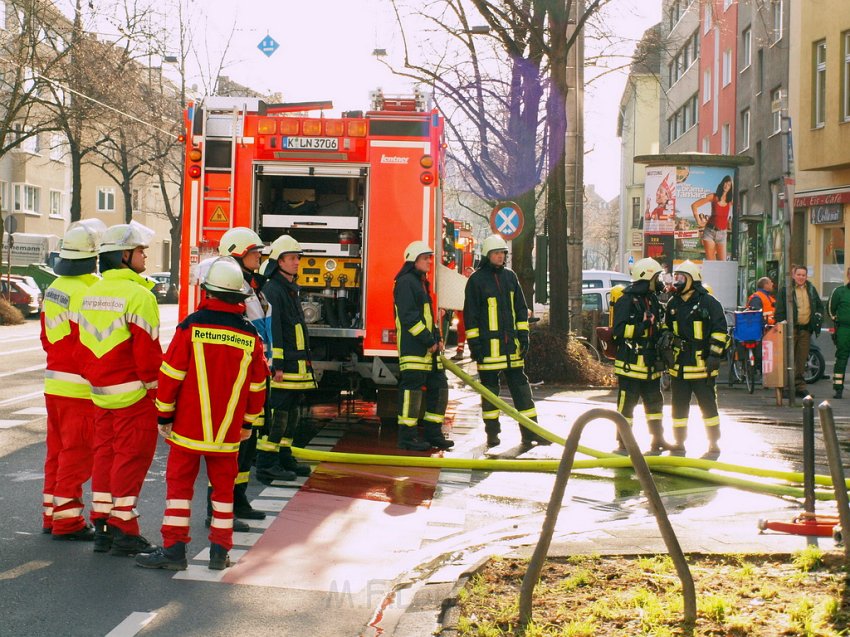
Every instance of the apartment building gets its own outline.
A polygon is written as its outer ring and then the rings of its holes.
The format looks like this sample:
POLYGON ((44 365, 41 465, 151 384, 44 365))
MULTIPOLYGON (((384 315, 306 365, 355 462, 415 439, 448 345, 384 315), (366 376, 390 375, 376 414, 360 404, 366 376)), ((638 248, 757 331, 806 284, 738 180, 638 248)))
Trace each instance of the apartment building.
POLYGON ((727 155, 735 153, 736 96, 737 77, 736 68, 736 50, 738 10, 739 3, 732 0, 701 0, 700 11, 698 73, 700 82, 697 131, 700 152, 727 155))
POLYGON ((698 150, 699 92, 700 85, 699 64, 702 35, 700 29, 700 0, 663 0, 663 9, 661 27, 661 52, 662 88, 659 113, 660 119, 660 140, 662 153, 694 152, 698 150))
MULTIPOLYGON (((846 266, 845 255, 850 246, 846 232, 847 220, 850 215, 850 4, 844 0, 809 0, 791 3, 792 23, 800 26, 791 33, 790 56, 793 65, 789 85, 793 123, 796 175, 795 212, 805 230, 801 244, 805 247, 804 258, 822 295, 826 296, 836 287, 844 283, 846 266)), ((792 242, 798 244, 798 234, 792 242)))
POLYGON ((659 111, 662 89, 661 59, 660 52, 661 23, 646 31, 636 49, 624 91, 621 97, 617 126, 617 135, 621 141, 621 171, 619 204, 620 214, 620 244, 618 253, 620 257, 619 271, 628 272, 629 257, 636 261, 642 257, 643 251, 644 165, 634 163, 634 156, 659 153, 659 111))
MULTIPOLYGON (((758 278, 767 275, 777 281, 784 277, 783 260, 783 163, 785 140, 781 134, 780 109, 789 92, 789 61, 791 37, 791 13, 788 1, 737 0, 737 48, 736 71, 737 80, 735 152, 754 158, 754 165, 740 167, 738 174, 738 190, 740 246, 739 258, 744 269, 743 283, 747 292, 752 291, 758 278)), ((801 241, 791 260, 803 261, 801 241)), ((805 231, 804 225, 797 219, 797 232, 805 231)))

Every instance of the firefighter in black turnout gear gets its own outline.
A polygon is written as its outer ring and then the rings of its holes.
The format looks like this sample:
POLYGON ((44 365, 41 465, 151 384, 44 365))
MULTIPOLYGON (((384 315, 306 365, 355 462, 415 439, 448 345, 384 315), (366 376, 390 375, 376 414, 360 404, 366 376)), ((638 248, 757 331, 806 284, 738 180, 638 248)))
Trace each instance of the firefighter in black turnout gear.
POLYGON ((395 278, 393 297, 400 370, 398 420, 398 448, 423 452, 433 447, 443 450, 451 448, 455 443, 443 437, 442 427, 448 402, 448 384, 440 357, 442 340, 435 316, 427 275, 433 264, 433 250, 424 241, 413 241, 406 249, 404 255, 405 262, 395 278), (425 442, 419 439, 417 429, 423 397, 425 393, 424 434, 425 442))
MULTIPOLYGON (((660 387, 662 366, 657 354, 657 343, 663 328, 663 310, 656 293, 663 289, 663 283, 660 279, 661 265, 653 258, 645 258, 636 262, 632 268, 632 283, 625 289, 613 308, 613 337, 616 350, 615 373, 618 379, 617 410, 632 424, 635 405, 642 399, 651 440, 648 455, 655 455, 672 447, 664 440, 662 421, 663 398, 660 387)), ((627 453, 623 442, 618 435, 618 447, 614 452, 623 455, 627 453)))
POLYGON ((715 460, 720 454, 718 443, 720 436, 719 418, 715 383, 721 360, 727 348, 727 324, 722 306, 703 286, 700 267, 690 261, 686 261, 674 269, 674 294, 667 306, 665 326, 672 331, 673 364, 669 370, 671 375, 673 428, 675 444, 671 453, 675 455, 685 455, 685 444, 691 395, 695 394, 701 411, 709 444, 708 452, 702 457, 715 460))
POLYGON ((284 468, 292 461, 291 446, 302 432, 300 425, 300 404, 304 391, 317 388, 310 360, 309 340, 307 328, 299 296, 299 286, 295 283, 302 250, 299 243, 290 235, 283 235, 272 243, 269 259, 263 266, 263 274, 268 280, 262 290, 271 308, 272 358, 271 369, 272 374, 270 403, 271 418, 267 419, 257 443, 256 475, 259 481, 268 485, 274 480, 293 480, 296 476, 296 471, 284 468))
MULTIPOLYGON (((537 415, 530 386, 524 371, 524 359, 529 347, 529 335, 528 308, 516 274, 505 266, 508 250, 505 240, 500 235, 491 235, 485 239, 482 248, 482 261, 477 270, 468 279, 465 290, 464 315, 467 339, 471 355, 476 362, 481 383, 498 396, 500 389, 500 374, 504 373, 515 408, 522 414, 536 422, 537 415)), ((488 447, 500 445, 499 409, 482 397, 482 411, 488 447)), ((529 448, 533 443, 551 444, 525 427, 520 426, 523 446, 529 448)))

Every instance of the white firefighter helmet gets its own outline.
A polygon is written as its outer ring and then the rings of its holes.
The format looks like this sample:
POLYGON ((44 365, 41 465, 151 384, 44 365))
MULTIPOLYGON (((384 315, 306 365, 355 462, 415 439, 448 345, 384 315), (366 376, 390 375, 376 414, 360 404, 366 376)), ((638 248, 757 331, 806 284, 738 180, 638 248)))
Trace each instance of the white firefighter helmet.
POLYGON ((222 235, 219 245, 219 253, 222 256, 243 257, 250 251, 255 250, 262 250, 264 246, 262 241, 258 234, 249 228, 245 227, 233 227, 222 235))
POLYGON ((120 224, 109 227, 102 235, 99 249, 99 253, 113 252, 127 250, 132 250, 138 247, 148 248, 155 233, 149 228, 133 220, 128 224, 120 224))
POLYGON ((210 264, 204 263, 202 287, 209 292, 235 295, 244 299, 247 295, 241 266, 232 258, 224 256, 205 260, 210 264))
POLYGON ((508 246, 503 237, 497 234, 492 234, 485 239, 482 246, 482 255, 486 257, 490 252, 495 250, 502 251, 508 251, 508 246))
POLYGON ((84 222, 76 222, 70 225, 63 238, 59 254, 60 259, 73 260, 82 260, 96 257, 98 253, 98 245, 100 234, 106 227, 101 220, 92 219, 84 222))
POLYGON ((662 271, 662 267, 655 259, 647 257, 648 258, 643 258, 634 263, 631 269, 631 279, 634 281, 644 280, 651 281, 653 277, 657 275, 662 271))
POLYGON ((295 253, 300 254, 303 252, 299 242, 289 235, 282 235, 272 242, 269 257, 270 261, 276 262, 280 256, 290 253, 295 253))
POLYGON ((697 265, 688 259, 674 268, 674 274, 685 274, 689 276, 692 282, 702 282, 701 268, 697 265))
POLYGON ((404 254, 404 258, 406 262, 415 262, 419 256, 426 255, 431 255, 435 254, 433 250, 426 242, 419 240, 410 243, 405 249, 404 254))

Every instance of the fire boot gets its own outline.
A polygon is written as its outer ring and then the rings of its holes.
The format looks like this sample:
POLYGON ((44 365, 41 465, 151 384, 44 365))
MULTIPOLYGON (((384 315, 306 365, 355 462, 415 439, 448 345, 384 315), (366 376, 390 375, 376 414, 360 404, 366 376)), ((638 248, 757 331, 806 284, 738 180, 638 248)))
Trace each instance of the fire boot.
POLYGON ((149 553, 136 555, 135 560, 137 566, 150 569, 163 569, 177 571, 187 570, 188 562, 186 556, 186 543, 179 542, 169 547, 159 547, 149 553))
POLYGON ((703 454, 702 459, 712 460, 716 460, 719 456, 721 452, 719 445, 717 444, 720 438, 720 428, 717 424, 712 426, 705 426, 706 433, 709 444, 707 452, 703 454))
POLYGON ((686 455, 685 443, 687 436, 687 427, 674 427, 673 431, 675 443, 670 447, 670 456, 679 456, 681 457, 686 455))
POLYGON ((212 570, 223 570, 231 565, 231 564, 228 552, 224 547, 218 544, 212 543, 210 547, 210 556, 208 568, 212 570))
POLYGON ((83 528, 69 533, 61 534, 52 533, 52 540, 65 541, 93 541, 95 538, 95 532, 92 526, 86 525, 83 528))
POLYGON ((94 527, 94 543, 93 548, 94 552, 107 553, 110 551, 113 539, 111 527, 108 526, 106 518, 98 518, 93 521, 94 527))
POLYGON ((419 439, 418 430, 417 426, 398 425, 398 448, 413 451, 425 451, 430 450, 431 446, 430 442, 425 442, 419 439))
POLYGON ((442 427, 440 423, 430 422, 426 421, 424 425, 424 437, 425 441, 435 448, 442 450, 449 449, 454 446, 454 442, 450 440, 446 439, 442 431, 442 427))
POLYGON ((648 421, 648 428, 651 435, 650 448, 644 455, 653 456, 659 455, 662 451, 670 451, 673 447, 664 439, 663 426, 660 421, 648 421))
POLYGON ((617 446, 611 453, 622 456, 628 456, 628 450, 627 450, 624 442, 618 432, 616 436, 617 446))
POLYGON ((147 554, 153 552, 156 548, 147 539, 140 535, 132 535, 126 534, 118 528, 112 528, 113 537, 112 546, 110 551, 110 555, 117 556, 133 556, 139 554, 147 554))
POLYGON ((501 444, 499 436, 500 432, 500 422, 497 420, 489 420, 485 422, 485 430, 487 438, 486 444, 488 448, 495 447, 501 444))
POLYGON ((282 445, 280 449, 279 458, 279 463, 282 468, 299 476, 305 477, 311 475, 311 470, 310 466, 298 462, 293 455, 290 446, 284 446, 282 445))
MULTIPOLYGON (((253 508, 247 498, 247 482, 243 482, 235 485, 234 490, 234 518, 248 519, 253 520, 261 520, 266 517, 266 513, 262 511, 253 508)), ((234 530, 236 530, 235 524, 237 520, 234 520, 234 530)), ((207 512, 211 515, 211 510, 207 512)))

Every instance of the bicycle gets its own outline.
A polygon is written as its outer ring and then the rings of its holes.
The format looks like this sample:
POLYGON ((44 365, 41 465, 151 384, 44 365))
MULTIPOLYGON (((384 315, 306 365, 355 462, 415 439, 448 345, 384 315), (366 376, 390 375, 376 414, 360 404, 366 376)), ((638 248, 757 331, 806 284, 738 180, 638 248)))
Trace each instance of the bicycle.
POLYGON ((730 386, 734 386, 735 382, 744 382, 750 395, 754 392, 757 376, 761 377, 761 355, 756 356, 756 351, 760 349, 763 336, 763 313, 759 310, 734 311, 734 322, 731 329, 732 345, 728 353, 730 368, 728 381, 730 386))

